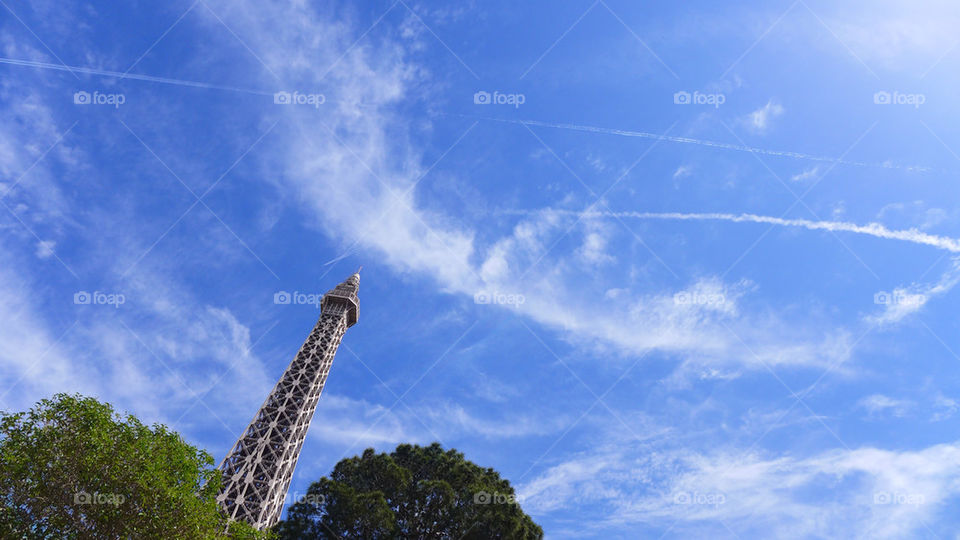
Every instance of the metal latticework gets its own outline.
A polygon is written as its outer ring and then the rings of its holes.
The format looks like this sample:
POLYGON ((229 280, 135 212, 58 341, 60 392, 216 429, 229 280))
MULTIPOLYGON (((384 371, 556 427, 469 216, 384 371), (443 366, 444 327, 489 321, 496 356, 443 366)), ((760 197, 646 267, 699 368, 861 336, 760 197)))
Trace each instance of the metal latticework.
POLYGON ((321 301, 321 315, 314 328, 243 434, 219 466, 223 479, 223 489, 216 500, 232 520, 243 520, 260 529, 271 527, 279 520, 299 454, 337 349, 346 330, 357 322, 359 274, 354 274, 326 294, 321 301))

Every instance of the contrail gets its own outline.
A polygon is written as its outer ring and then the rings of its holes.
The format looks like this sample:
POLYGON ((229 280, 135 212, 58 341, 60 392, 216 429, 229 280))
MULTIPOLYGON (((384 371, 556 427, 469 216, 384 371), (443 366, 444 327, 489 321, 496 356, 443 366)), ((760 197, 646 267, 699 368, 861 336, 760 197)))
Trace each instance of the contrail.
POLYGON ((637 131, 570 124, 545 122, 533 120, 520 120, 500 118, 485 117, 481 119, 507 123, 563 129, 652 139, 662 141, 698 145, 758 154, 782 157, 787 157, 829 163, 855 166, 905 170, 919 172, 928 172, 932 170, 928 167, 922 166, 905 166, 893 164, 888 162, 876 163, 853 161, 788 151, 771 150, 742 145, 706 140, 637 131))
MULTIPOLYGON (((954 253, 960 253, 960 239, 928 234, 916 229, 900 230, 892 230, 877 222, 863 225, 848 222, 826 221, 815 221, 800 219, 787 219, 751 214, 709 213, 683 213, 671 212, 665 213, 643 212, 581 212, 569 210, 557 210, 549 209, 544 211, 583 217, 624 218, 662 220, 695 220, 700 221, 713 220, 740 223, 746 222, 755 223, 762 223, 786 227, 800 227, 812 230, 824 230, 838 232, 849 232, 881 238, 898 240, 935 247, 954 253)), ((504 213, 527 215, 533 214, 533 211, 508 211, 504 213)))
POLYGON ((322 266, 327 266, 335 263, 341 260, 342 260, 352 254, 353 249, 350 249, 350 250, 323 264, 322 266))
POLYGON ((40 62, 6 58, 0 58, 0 63, 5 64, 79 73, 130 79, 182 86, 230 91, 260 95, 273 95, 273 92, 268 92, 243 88, 219 85, 201 82, 121 72, 40 62))

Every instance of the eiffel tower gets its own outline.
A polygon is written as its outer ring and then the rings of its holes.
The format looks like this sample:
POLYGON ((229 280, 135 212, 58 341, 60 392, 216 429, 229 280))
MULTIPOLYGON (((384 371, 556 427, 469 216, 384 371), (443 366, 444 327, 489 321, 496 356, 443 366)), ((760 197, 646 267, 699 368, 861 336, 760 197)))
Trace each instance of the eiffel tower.
POLYGON ((223 476, 223 487, 216 500, 231 520, 244 520, 259 529, 269 528, 279 520, 298 457, 336 352, 346 330, 358 321, 359 270, 324 295, 321 301, 321 315, 312 331, 244 432, 218 467, 223 476))

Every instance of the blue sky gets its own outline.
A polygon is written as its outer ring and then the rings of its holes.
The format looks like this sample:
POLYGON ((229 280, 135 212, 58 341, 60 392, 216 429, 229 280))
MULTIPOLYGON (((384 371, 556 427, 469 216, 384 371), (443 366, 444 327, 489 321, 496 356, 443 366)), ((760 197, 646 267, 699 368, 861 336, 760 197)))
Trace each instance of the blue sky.
POLYGON ((95 395, 147 420, 166 423, 221 459, 311 329, 319 312, 313 304, 275 304, 276 293, 322 294, 363 264, 360 323, 350 329, 337 356, 291 487, 294 497, 343 457, 407 442, 440 441, 510 478, 527 510, 552 538, 651 537, 946 537, 960 525, 954 509, 960 495, 960 364, 954 290, 958 280, 960 135, 956 134, 960 7, 942 0, 907 6, 888 1, 643 4, 613 0, 556 3, 276 2, 201 0, 148 5, 2 0, 0 9, 0 408, 21 410, 59 390, 95 395), (274 103, 277 91, 303 103, 274 103))

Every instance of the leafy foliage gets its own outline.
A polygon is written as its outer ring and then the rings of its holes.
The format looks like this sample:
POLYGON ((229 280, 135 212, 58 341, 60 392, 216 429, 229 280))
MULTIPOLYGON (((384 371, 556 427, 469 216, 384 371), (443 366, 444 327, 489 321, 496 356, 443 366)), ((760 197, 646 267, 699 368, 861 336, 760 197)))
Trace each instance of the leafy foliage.
MULTIPOLYGON (((51 399, 41 401, 30 411, 10 414, 0 411, 0 537, 37 539, 56 538, 226 538, 226 519, 219 511, 215 499, 220 487, 220 476, 209 454, 184 442, 179 435, 162 425, 146 426, 132 416, 121 417, 108 405, 88 397, 58 394, 51 399)), ((267 537, 244 523, 230 524, 230 537, 252 539, 267 537)))
POLYGON ((478 539, 538 539, 543 537, 542 529, 516 504, 513 488, 492 469, 477 466, 455 450, 444 451, 437 442, 427 447, 403 444, 389 454, 365 450, 361 456, 341 460, 335 467, 330 478, 324 477, 310 486, 307 493, 290 508, 287 518, 273 529, 283 539, 324 538, 352 538, 375 539, 399 538, 478 539))

